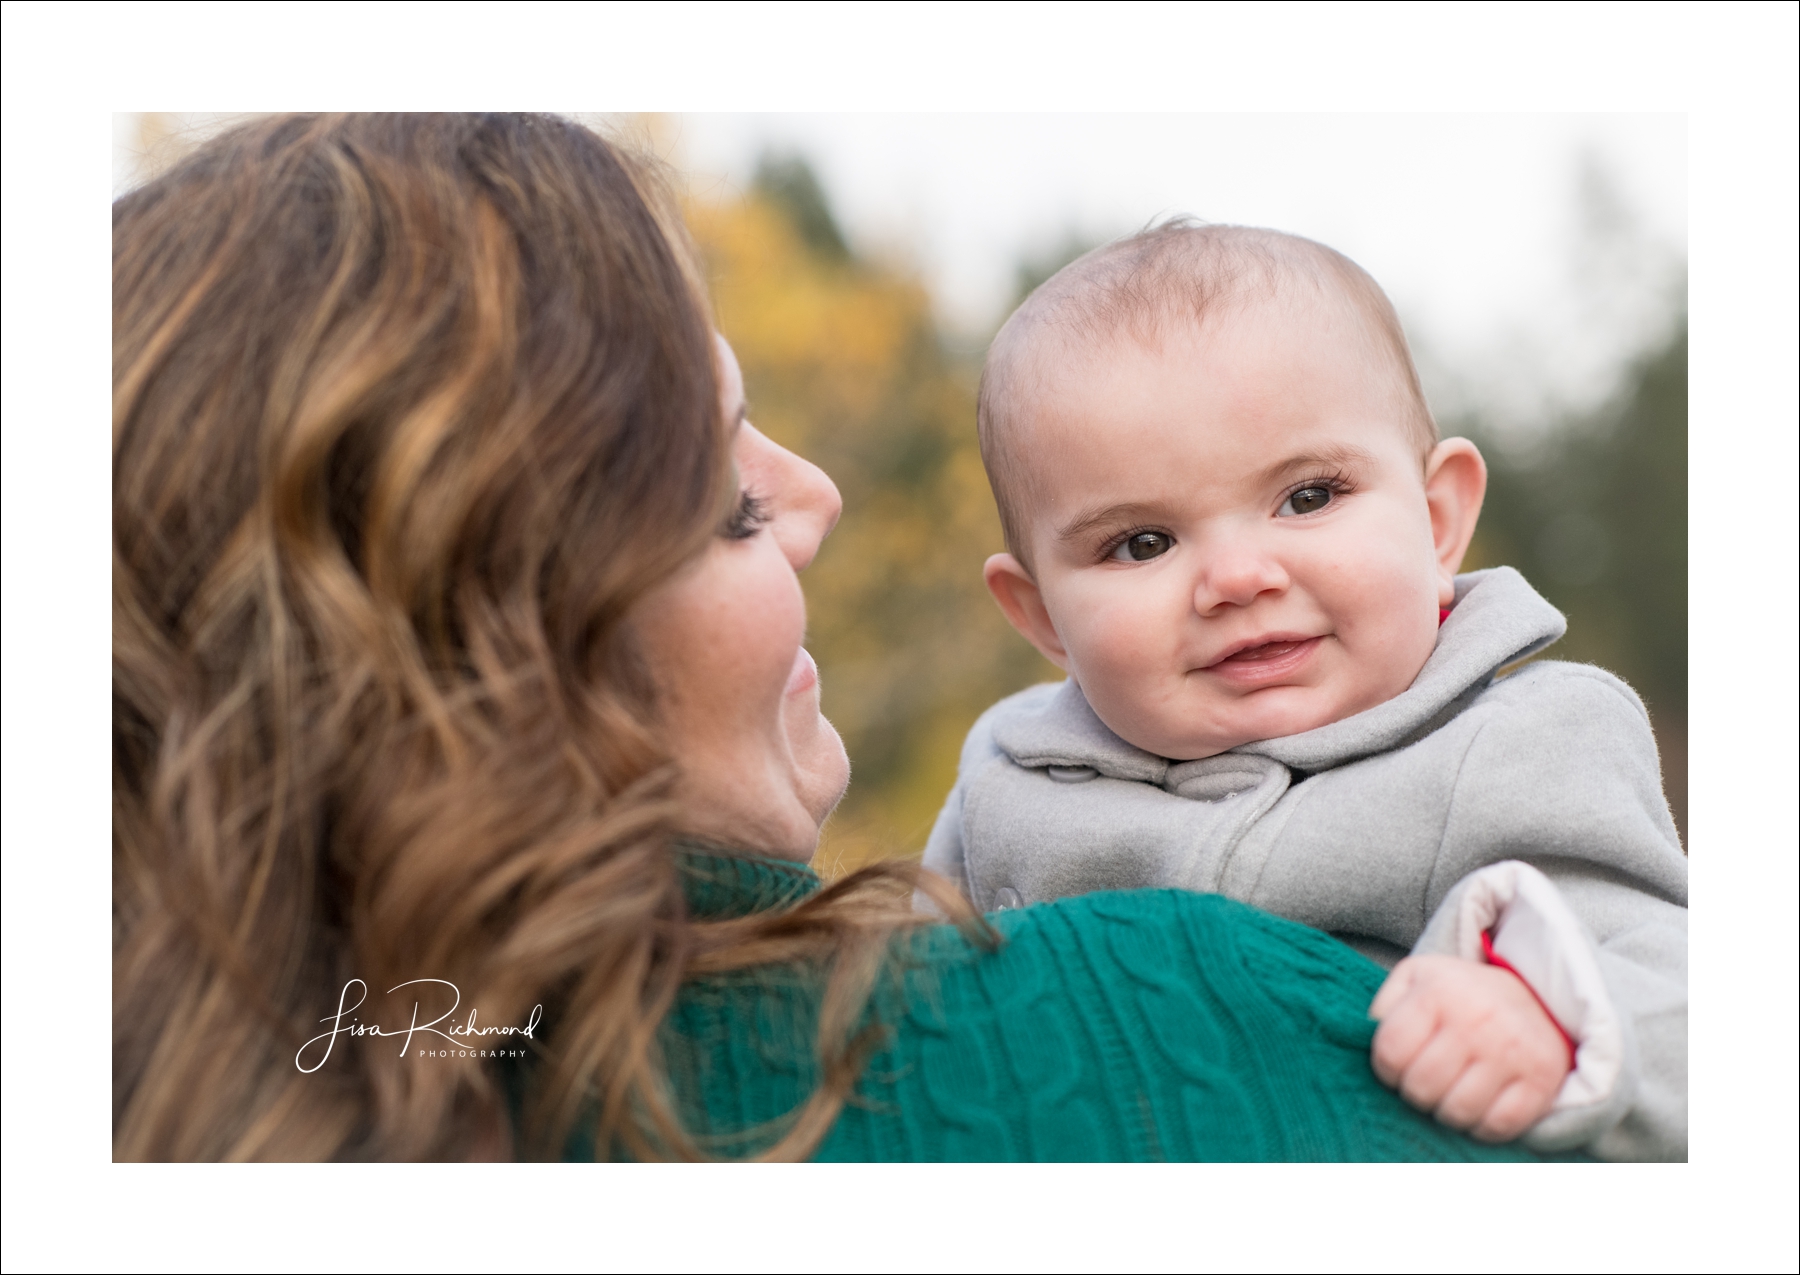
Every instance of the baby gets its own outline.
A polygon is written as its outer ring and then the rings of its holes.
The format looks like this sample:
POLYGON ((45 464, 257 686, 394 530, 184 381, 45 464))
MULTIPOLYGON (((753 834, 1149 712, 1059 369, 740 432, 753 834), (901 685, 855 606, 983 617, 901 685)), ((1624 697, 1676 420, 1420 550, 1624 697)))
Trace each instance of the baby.
POLYGON ((1560 638, 1565 621, 1510 567, 1457 575, 1485 495, 1486 465, 1467 439, 1439 440, 1399 323, 1383 291, 1354 263, 1322 245, 1270 231, 1174 222, 1087 254, 1035 291, 995 338, 981 383, 979 438, 1010 551, 988 559, 985 582, 1010 622, 1069 679, 1016 694, 985 712, 965 742, 957 783, 932 831, 924 863, 961 884, 978 907, 997 910, 1094 890, 1168 886, 1218 892, 1334 934, 1392 970, 1372 1005, 1375 1072, 1414 1104, 1479 1137, 1622 1159, 1686 1159, 1686 860, 1663 795, 1647 713, 1627 685, 1596 667, 1543 661, 1500 672, 1560 638))

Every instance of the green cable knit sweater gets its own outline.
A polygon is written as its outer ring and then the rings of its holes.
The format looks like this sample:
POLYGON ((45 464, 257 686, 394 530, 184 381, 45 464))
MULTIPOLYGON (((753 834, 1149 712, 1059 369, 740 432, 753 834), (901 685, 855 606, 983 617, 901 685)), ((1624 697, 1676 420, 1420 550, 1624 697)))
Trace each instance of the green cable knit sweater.
MULTIPOLYGON (((1385 975, 1380 967, 1328 936, 1218 896, 1171 890, 1090 894, 993 916, 1004 943, 984 952, 950 925, 929 928, 897 943, 894 975, 883 982, 870 1007, 887 1036, 815 1158, 838 1161, 1234 1161, 1303 1160, 1532 1161, 1540 1158, 1518 1146, 1488 1147, 1438 1125, 1380 1084, 1370 1069, 1368 1004, 1385 975)), ((814 1035, 820 982, 799 972, 761 971, 697 981, 684 988, 663 1034, 671 1079, 689 1129, 715 1154, 737 1158, 768 1144, 815 1084, 814 1035)), ((781 860, 686 854, 689 903, 699 915, 736 915, 786 904, 821 887, 811 870, 781 860)), ((589 1142, 570 1145, 570 1158, 592 1158, 589 1142)))

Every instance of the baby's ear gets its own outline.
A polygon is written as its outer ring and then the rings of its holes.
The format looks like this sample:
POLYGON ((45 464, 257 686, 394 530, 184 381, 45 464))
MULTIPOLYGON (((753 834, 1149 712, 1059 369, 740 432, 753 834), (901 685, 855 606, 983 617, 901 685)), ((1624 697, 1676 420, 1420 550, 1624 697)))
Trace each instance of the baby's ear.
POLYGON ((1425 488, 1439 573, 1440 605, 1449 606, 1454 600, 1454 576, 1458 573, 1476 527, 1487 484, 1487 466, 1476 445, 1466 438, 1452 438, 1441 441, 1426 459, 1425 488))
POLYGON ((983 576, 990 592, 1013 627, 1050 661, 1066 672, 1068 668, 1067 655, 1048 613, 1039 588, 1029 571, 1011 553, 998 553, 986 560, 983 576))

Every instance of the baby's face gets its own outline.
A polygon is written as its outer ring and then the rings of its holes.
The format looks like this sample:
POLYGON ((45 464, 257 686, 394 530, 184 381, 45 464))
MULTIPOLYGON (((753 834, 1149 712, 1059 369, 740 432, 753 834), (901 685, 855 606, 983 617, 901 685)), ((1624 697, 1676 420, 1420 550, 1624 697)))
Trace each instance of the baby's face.
MULTIPOLYGON (((1459 532, 1455 499, 1428 498, 1425 464, 1405 424, 1404 399, 1348 312, 1267 305, 1216 318, 1204 334, 1172 333, 1157 352, 1125 338, 1053 372, 1017 438, 1029 476, 1029 524, 1042 634, 1034 636, 1002 595, 1007 581, 989 582, 1017 625, 1075 678, 1101 719, 1123 739, 1166 758, 1195 760, 1247 742, 1310 730, 1381 703, 1408 688, 1430 654, 1475 514, 1459 532)), ((1456 439, 1439 447, 1474 457, 1459 489, 1478 509, 1485 473, 1471 445, 1456 439)))

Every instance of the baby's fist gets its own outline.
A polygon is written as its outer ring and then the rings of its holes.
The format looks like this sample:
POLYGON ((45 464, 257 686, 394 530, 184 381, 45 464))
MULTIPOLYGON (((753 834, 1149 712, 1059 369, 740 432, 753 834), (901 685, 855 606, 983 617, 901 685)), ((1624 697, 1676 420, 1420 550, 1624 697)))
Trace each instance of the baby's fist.
POLYGON ((1370 1006, 1370 1016, 1381 1021, 1372 1045, 1372 1063, 1378 1077, 1418 1108, 1432 1113, 1440 1121, 1485 1141, 1502 1142, 1518 1137, 1547 1113, 1568 1072, 1569 1054, 1560 1030, 1521 981, 1509 971, 1450 956, 1430 955, 1406 958, 1395 967, 1370 1006))

